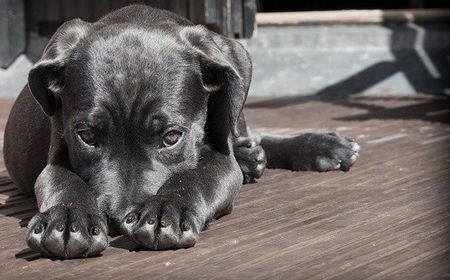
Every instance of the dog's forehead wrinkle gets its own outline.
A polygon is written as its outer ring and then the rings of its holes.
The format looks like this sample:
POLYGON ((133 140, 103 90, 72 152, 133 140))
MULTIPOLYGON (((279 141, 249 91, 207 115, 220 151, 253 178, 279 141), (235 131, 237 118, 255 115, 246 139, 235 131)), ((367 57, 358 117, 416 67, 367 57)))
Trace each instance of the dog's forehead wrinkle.
POLYGON ((101 66, 122 65, 135 65, 135 63, 144 64, 147 68, 151 67, 151 61, 160 59, 165 60, 171 57, 175 57, 174 54, 179 48, 177 41, 173 37, 161 32, 157 29, 148 30, 140 28, 127 28, 127 29, 111 32, 102 33, 98 34, 90 44, 87 51, 93 61, 93 65, 101 66), (152 59, 143 59, 147 57, 152 59))
POLYGON ((133 72, 142 73, 148 75, 167 65, 172 65, 171 69, 176 69, 183 65, 187 67, 189 63, 185 62, 186 55, 180 55, 184 50, 175 37, 163 32, 158 29, 147 30, 142 28, 128 28, 123 30, 98 34, 88 46, 86 51, 90 59, 91 68, 95 69, 95 73, 101 73, 110 74, 111 70, 120 76, 123 74, 133 74, 133 72))
POLYGON ((93 118, 100 117, 107 118, 113 121, 117 119, 116 118, 126 114, 127 109, 123 107, 125 105, 118 96, 112 94, 108 94, 102 93, 104 94, 96 94, 93 100, 93 104, 92 109, 90 116, 93 118))
POLYGON ((187 75, 180 68, 170 69, 163 69, 155 70, 154 67, 150 68, 145 68, 141 71, 127 67, 112 69, 105 71, 93 71, 94 80, 93 85, 94 89, 99 92, 94 96, 98 101, 109 100, 115 100, 129 111, 135 108, 135 104, 143 104, 147 100, 157 96, 163 99, 165 103, 172 103, 177 104, 172 97, 177 97, 184 90, 183 85, 187 75))
POLYGON ((167 117, 167 121, 170 122, 168 123, 174 125, 172 124, 186 125, 188 121, 185 116, 178 107, 180 105, 176 106, 175 105, 170 107, 169 106, 165 106, 162 108, 161 109, 162 114, 167 117))
POLYGON ((135 125, 141 125, 148 128, 154 118, 159 119, 159 123, 185 124, 187 120, 183 117, 187 114, 183 114, 183 103, 179 101, 179 94, 175 94, 168 96, 164 96, 164 94, 157 94, 160 92, 148 93, 144 89, 132 96, 123 95, 120 91, 115 91, 101 92, 101 94, 96 94, 93 99, 93 107, 92 116, 102 115, 106 118, 124 120, 135 125))

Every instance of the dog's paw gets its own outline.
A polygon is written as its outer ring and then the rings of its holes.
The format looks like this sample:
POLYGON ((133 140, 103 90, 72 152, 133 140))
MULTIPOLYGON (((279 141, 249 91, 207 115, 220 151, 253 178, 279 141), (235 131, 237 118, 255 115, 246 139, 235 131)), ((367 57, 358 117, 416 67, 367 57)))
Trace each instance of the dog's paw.
POLYGON ((74 258, 94 256, 105 250, 108 244, 107 231, 106 223, 100 217, 96 215, 89 214, 85 211, 78 208, 71 208, 63 206, 56 206, 43 213, 39 213, 34 216, 29 223, 26 240, 29 247, 47 257, 68 258, 74 258))
POLYGON ((130 238, 141 246, 153 250, 157 250, 186 248, 194 246, 199 237, 199 233, 202 229, 204 224, 196 213, 188 207, 186 202, 182 199, 176 196, 166 196, 154 195, 144 204, 127 214, 121 224, 123 234, 130 238))
POLYGON ((234 154, 237 161, 244 176, 243 182, 244 184, 257 182, 254 180, 261 177, 265 169, 267 162, 264 150, 261 145, 256 145, 250 138, 242 137, 238 139, 234 145, 234 154))
POLYGON ((309 134, 298 136, 302 138, 299 142, 298 154, 293 153, 295 157, 292 161, 294 170, 313 170, 321 172, 337 170, 349 171, 350 167, 355 163, 359 156, 360 146, 352 139, 333 132, 334 133, 316 134, 309 134))

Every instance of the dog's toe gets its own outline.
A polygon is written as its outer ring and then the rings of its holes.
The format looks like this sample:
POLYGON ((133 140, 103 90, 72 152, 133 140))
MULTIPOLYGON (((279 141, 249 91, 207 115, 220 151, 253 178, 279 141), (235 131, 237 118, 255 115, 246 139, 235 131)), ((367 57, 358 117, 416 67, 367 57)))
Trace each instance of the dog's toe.
POLYGON ((351 143, 351 148, 353 152, 358 153, 359 153, 360 149, 360 145, 353 140, 354 141, 349 142, 351 143))
POLYGON ((27 243, 30 248, 48 257, 67 258, 73 258, 93 256, 98 254, 106 248, 108 244, 108 240, 106 230, 106 224, 98 217, 90 215, 79 209, 57 206, 44 213, 39 213, 33 217, 28 226, 27 243))
POLYGON ((234 154, 243 174, 244 178, 244 184, 257 182, 254 180, 261 177, 266 167, 267 161, 265 153, 262 146, 256 144, 248 138, 244 138, 244 140, 238 139, 234 146, 234 154))
MULTIPOLYGON (((307 140, 307 146, 312 147, 305 152, 304 147, 299 147, 300 153, 297 155, 293 152, 293 170, 313 170, 322 172, 338 170, 347 171, 353 166, 359 157, 360 146, 352 139, 341 135, 337 133, 327 133, 323 134, 309 134, 307 140)), ((301 146, 303 142, 299 142, 301 146)))
POLYGON ((144 205, 139 207, 139 210, 131 213, 127 215, 122 223, 122 227, 123 233, 141 246, 153 250, 159 250, 185 248, 193 246, 198 239, 199 229, 197 225, 197 220, 194 213, 185 207, 177 198, 169 199, 154 196, 144 205))
POLYGON ((327 157, 321 156, 320 156, 316 158, 316 167, 317 171, 322 172, 323 172, 342 169, 341 168, 342 160, 335 159, 327 157))

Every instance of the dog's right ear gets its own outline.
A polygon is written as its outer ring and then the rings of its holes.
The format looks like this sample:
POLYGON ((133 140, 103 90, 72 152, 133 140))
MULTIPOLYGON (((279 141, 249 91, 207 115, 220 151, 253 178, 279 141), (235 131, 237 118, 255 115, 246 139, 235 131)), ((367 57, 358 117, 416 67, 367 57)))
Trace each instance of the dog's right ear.
POLYGON ((187 26, 182 28, 180 35, 192 52, 198 59, 198 69, 204 91, 208 96, 207 118, 205 127, 210 143, 214 143, 215 148, 226 154, 230 153, 229 142, 229 135, 236 137, 240 136, 238 126, 242 111, 247 95, 250 83, 252 66, 248 53, 242 45, 233 39, 230 39, 211 31, 200 25, 195 26, 187 26))
POLYGON ((80 42, 84 38, 90 33, 91 28, 91 24, 78 19, 74 19, 63 24, 52 37, 47 45, 41 58, 35 66, 30 70, 28 77, 28 85, 31 92, 34 97, 48 116, 52 116, 55 112, 56 106, 56 95, 59 94, 64 85, 64 79, 63 74, 65 65, 70 55, 74 49, 80 42))

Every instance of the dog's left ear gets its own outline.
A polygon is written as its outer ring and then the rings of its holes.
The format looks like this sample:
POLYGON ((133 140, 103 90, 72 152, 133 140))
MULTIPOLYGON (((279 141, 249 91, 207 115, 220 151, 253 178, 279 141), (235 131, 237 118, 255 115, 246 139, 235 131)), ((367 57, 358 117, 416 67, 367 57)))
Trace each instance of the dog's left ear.
POLYGON ((252 67, 250 58, 246 50, 240 43, 235 40, 224 37, 206 29, 205 27, 199 25, 184 27, 181 33, 181 38, 187 42, 197 55, 199 63, 202 85, 205 91, 210 95, 208 103, 207 133, 222 142, 221 146, 225 147, 230 131, 234 137, 239 136, 238 123, 247 95, 250 83, 252 67))
POLYGON ((30 71, 28 77, 28 85, 32 94, 43 110, 49 117, 55 113, 57 101, 57 96, 60 92, 64 84, 63 72, 67 61, 72 52, 82 39, 87 36, 92 25, 79 19, 74 19, 63 24, 51 38, 41 58, 37 63, 30 71))

